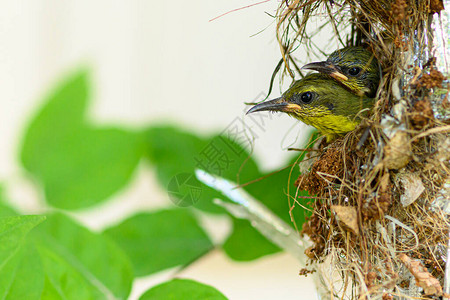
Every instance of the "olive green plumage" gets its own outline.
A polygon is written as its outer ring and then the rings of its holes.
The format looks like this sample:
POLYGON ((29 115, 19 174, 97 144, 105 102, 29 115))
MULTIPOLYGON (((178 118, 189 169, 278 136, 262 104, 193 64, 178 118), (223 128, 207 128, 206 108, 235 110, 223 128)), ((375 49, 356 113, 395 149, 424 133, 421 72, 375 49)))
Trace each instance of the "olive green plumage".
POLYGON ((315 70, 328 75, 332 77, 345 87, 354 93, 361 96, 365 95, 372 98, 375 97, 378 87, 381 75, 379 63, 374 54, 362 47, 347 47, 334 51, 326 61, 319 62, 315 62, 308 64, 303 67, 305 69, 315 70))
POLYGON ((320 73, 308 74, 302 79, 295 82, 280 98, 258 104, 251 108, 247 113, 251 113, 259 111, 277 111, 284 112, 294 117, 307 124, 315 127, 326 136, 329 141, 354 129, 359 122, 361 116, 367 114, 367 112, 373 105, 375 99, 364 96, 359 96, 346 89, 334 79, 326 75, 320 73))
POLYGON ((329 141, 354 129, 360 121, 361 117, 366 115, 373 106, 381 75, 380 66, 375 56, 370 52, 362 47, 345 47, 334 52, 324 61, 307 64, 302 68, 321 72, 307 75, 303 79, 296 81, 280 98, 258 104, 250 109, 248 113, 260 111, 277 111, 284 112, 307 124, 315 127, 326 136, 329 141))

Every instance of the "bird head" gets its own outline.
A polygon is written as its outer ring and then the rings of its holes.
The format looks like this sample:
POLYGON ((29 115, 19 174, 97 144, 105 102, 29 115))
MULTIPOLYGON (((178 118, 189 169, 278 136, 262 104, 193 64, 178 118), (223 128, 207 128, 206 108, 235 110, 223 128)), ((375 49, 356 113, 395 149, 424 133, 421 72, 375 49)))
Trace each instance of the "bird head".
POLYGON ((349 91, 334 80, 328 76, 320 73, 308 74, 302 79, 297 81, 279 98, 261 103, 253 106, 246 114, 262 111, 284 112, 309 125, 313 126, 326 135, 328 140, 354 129, 358 123, 358 114, 362 109, 369 108, 373 105, 373 99, 356 95, 349 91))
POLYGON ((379 63, 374 54, 362 47, 347 47, 334 51, 326 61, 310 63, 302 67, 305 69, 314 70, 328 75, 332 77, 354 93, 360 96, 364 95, 371 98, 375 97, 378 87, 381 75, 379 63))

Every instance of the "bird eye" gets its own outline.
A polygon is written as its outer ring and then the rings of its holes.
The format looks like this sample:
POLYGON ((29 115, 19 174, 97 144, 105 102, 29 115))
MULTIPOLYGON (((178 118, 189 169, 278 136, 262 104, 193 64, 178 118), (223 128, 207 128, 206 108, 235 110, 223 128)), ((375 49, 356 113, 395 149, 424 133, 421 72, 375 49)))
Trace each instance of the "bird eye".
POLYGON ((301 100, 302 102, 307 104, 311 102, 313 98, 313 96, 311 92, 305 92, 301 94, 301 100))
POLYGON ((359 74, 361 70, 359 67, 353 67, 349 69, 348 72, 350 75, 355 76, 359 74))

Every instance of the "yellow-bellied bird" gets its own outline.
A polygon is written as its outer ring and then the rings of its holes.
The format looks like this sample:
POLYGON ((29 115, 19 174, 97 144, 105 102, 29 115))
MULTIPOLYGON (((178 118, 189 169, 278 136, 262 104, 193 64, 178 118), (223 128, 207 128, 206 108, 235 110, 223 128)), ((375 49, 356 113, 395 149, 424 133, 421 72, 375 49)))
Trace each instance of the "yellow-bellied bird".
POLYGON ((326 75, 320 73, 308 74, 302 79, 297 81, 279 98, 261 103, 252 107, 246 114, 261 111, 265 111, 284 112, 291 116, 296 118, 301 121, 318 129, 329 141, 354 129, 360 121, 360 117, 366 114, 373 107, 374 99, 365 95, 359 96, 349 91, 332 78, 326 75))

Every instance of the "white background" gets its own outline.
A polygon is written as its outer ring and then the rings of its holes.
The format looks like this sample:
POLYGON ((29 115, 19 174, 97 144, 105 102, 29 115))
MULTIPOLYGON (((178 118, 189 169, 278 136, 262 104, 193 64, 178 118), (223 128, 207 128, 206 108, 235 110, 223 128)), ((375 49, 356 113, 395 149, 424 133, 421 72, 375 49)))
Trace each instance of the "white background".
MULTIPOLYGON (((205 134, 221 131, 237 117, 243 117, 246 108, 243 102, 262 100, 261 95, 266 92, 271 75, 280 57, 278 44, 275 39, 273 19, 263 12, 274 14, 279 2, 273 1, 226 15, 212 22, 207 21, 229 10, 255 3, 235 0, 219 1, 150 1, 146 0, 118 1, 45 0, 23 1, 0 1, 0 100, 2 104, 0 112, 0 179, 5 185, 8 197, 25 212, 43 212, 42 196, 20 168, 17 157, 20 139, 27 122, 41 103, 47 92, 65 75, 81 66, 88 67, 92 72, 94 96, 89 112, 91 119, 98 123, 118 124, 138 128, 157 122, 171 122, 205 134), (262 33, 252 36, 267 27, 262 33)), ((219 249, 176 275, 213 285, 231 299, 314 299, 314 288, 310 279, 298 276, 299 266, 296 260, 287 254, 277 254, 248 263, 231 262, 219 249)), ((119 221, 142 208, 149 209, 169 205, 168 196, 156 183, 151 167, 141 166, 130 187, 116 195, 111 201, 92 211, 77 213, 73 215, 94 230, 119 221)), ((284 149, 291 145, 300 146, 308 127, 284 116, 274 116, 263 132, 259 131, 254 146, 256 160, 267 170, 282 166, 287 154, 284 149)), ((173 276, 176 270, 168 270, 139 281, 133 288, 131 299, 136 299, 142 291, 173 276)), ((203 219, 214 239, 220 241, 229 232, 229 222, 224 218, 209 218, 203 219)), ((272 97, 280 96, 280 85, 276 82, 272 97)))

